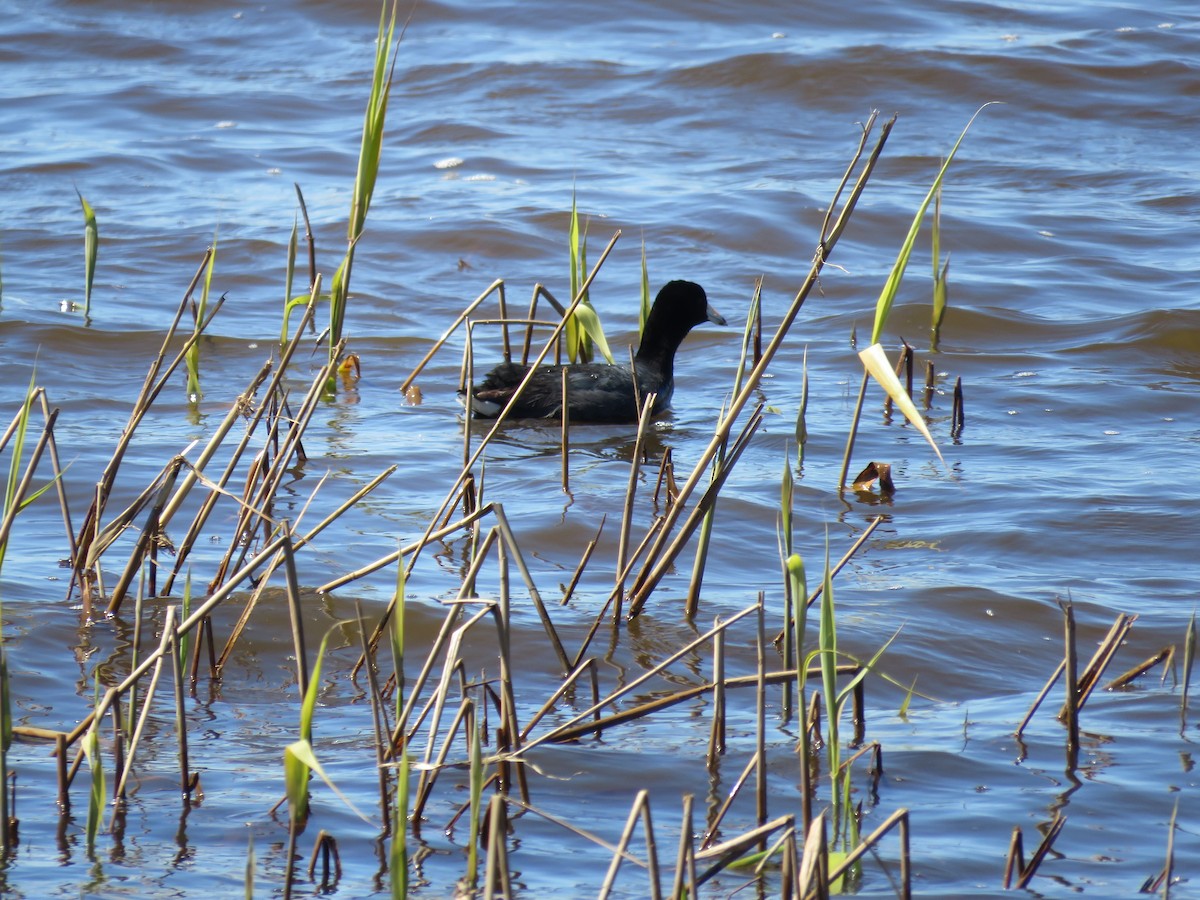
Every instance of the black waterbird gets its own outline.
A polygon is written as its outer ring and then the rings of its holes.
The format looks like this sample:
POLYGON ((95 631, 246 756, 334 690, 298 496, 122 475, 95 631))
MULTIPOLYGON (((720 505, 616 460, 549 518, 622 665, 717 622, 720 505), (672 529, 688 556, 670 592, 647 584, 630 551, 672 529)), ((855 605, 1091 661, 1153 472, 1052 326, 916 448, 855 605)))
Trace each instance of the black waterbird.
MULTIPOLYGON (((562 366, 539 366, 509 414, 514 418, 561 418, 563 369, 567 371, 567 401, 570 422, 615 423, 637 422, 640 404, 649 393, 657 393, 653 411, 656 415, 669 407, 674 386, 673 367, 675 352, 692 327, 707 321, 723 326, 727 322, 708 302, 703 287, 693 282, 678 280, 667 283, 659 292, 651 308, 631 370, 628 366, 591 363, 562 366)), ((472 391, 472 410, 477 417, 494 418, 503 410, 529 370, 528 366, 506 361, 490 371, 472 391)))

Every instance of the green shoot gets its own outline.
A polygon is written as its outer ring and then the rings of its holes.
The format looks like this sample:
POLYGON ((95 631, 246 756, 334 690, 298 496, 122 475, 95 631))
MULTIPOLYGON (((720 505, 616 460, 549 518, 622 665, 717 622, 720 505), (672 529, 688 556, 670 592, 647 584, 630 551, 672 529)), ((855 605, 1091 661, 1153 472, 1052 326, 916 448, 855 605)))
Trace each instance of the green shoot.
POLYGON ((884 285, 877 303, 874 323, 871 339, 872 344, 879 342, 896 295, 903 277, 924 217, 930 203, 940 187, 946 173, 970 127, 983 109, 996 101, 992 101, 981 106, 967 123, 940 169, 924 199, 919 206, 889 276, 884 285))
MULTIPOLYGON (((217 232, 214 230, 214 237, 202 285, 199 303, 193 305, 194 330, 198 330, 205 319, 217 254, 217 232)), ((203 395, 200 384, 199 366, 200 358, 200 342, 196 340, 188 350, 185 359, 187 374, 186 392, 190 402, 194 403, 200 400, 203 395)))
MULTIPOLYGON (((290 314, 293 308, 301 303, 300 298, 293 298, 292 293, 294 280, 296 256, 298 249, 298 216, 294 216, 293 227, 289 237, 285 275, 285 287, 283 319, 280 338, 280 346, 288 344, 288 325, 290 314)), ((306 295, 303 302, 307 302, 306 295)))
POLYGON ((931 331, 931 351, 937 351, 940 334, 940 329, 945 315, 948 299, 948 274, 950 262, 949 254, 943 264, 941 260, 940 237, 941 196, 942 188, 939 184, 934 199, 934 213, 932 225, 933 304, 931 331))
POLYGON ((809 397, 809 377, 807 367, 807 345, 802 358, 801 394, 795 429, 795 438, 797 445, 798 463, 803 463, 805 448, 808 436, 806 421, 806 416, 809 397))
POLYGON ((644 330, 645 324, 648 319, 652 303, 648 273, 647 260, 644 237, 641 246, 641 281, 639 327, 639 336, 644 330))
POLYGON ((846 814, 840 782, 847 775, 842 770, 839 731, 840 712, 837 687, 837 640, 833 596, 832 574, 827 540, 823 587, 821 599, 818 639, 823 694, 826 706, 827 748, 829 754, 828 769, 831 779, 832 815, 835 833, 840 831, 846 814))
POLYGON ((91 296, 98 253, 98 228, 95 213, 92 207, 80 192, 76 189, 82 208, 85 226, 85 279, 84 312, 85 319, 90 316, 90 310, 91 296))
POLYGON ((377 181, 383 146, 384 129, 399 40, 395 35, 397 0, 393 0, 389 20, 386 1, 382 7, 377 39, 371 91, 364 117, 359 160, 352 198, 348 229, 348 249, 333 278, 330 293, 330 331, 328 341, 331 357, 343 336, 343 329, 355 248, 363 233, 367 215, 377 181))
MULTIPOLYGON (((85 829, 86 847, 89 857, 94 857, 96 838, 99 832, 106 803, 106 782, 100 752, 98 727, 102 717, 96 716, 83 739, 83 749, 92 775, 89 797, 89 803, 85 829)), ((95 682, 95 704, 98 709, 100 705, 100 689, 98 675, 95 682)))
MULTIPOLYGON (((582 300, 569 320, 566 327, 568 358, 573 362, 592 362, 594 351, 597 347, 607 362, 613 365, 614 359, 607 343, 598 315, 585 292, 582 300)), ((569 237, 571 295, 573 300, 578 294, 588 271, 586 252, 586 228, 581 232, 575 194, 573 190, 569 237)))

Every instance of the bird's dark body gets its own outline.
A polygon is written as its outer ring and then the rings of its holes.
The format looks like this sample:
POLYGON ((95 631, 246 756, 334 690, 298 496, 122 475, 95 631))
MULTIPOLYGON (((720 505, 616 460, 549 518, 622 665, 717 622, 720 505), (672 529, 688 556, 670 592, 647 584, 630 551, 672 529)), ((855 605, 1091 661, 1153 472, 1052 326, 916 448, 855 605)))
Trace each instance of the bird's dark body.
MULTIPOLYGON (((534 419, 561 418, 563 397, 562 372, 566 371, 570 422, 613 423, 637 422, 644 397, 655 392, 655 415, 668 408, 674 388, 673 363, 676 350, 692 327, 708 320, 723 325, 725 321, 708 303, 702 287, 691 282, 673 280, 660 291, 651 310, 632 367, 599 363, 538 367, 510 412, 512 418, 534 419)), ((494 419, 509 401, 529 371, 529 367, 506 361, 488 372, 472 392, 472 406, 475 416, 494 419)))

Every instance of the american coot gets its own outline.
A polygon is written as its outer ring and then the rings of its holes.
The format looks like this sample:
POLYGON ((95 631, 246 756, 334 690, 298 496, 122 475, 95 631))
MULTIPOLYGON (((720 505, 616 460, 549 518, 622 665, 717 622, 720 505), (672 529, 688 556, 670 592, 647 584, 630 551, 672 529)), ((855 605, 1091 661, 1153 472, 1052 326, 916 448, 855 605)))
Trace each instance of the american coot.
MULTIPOLYGON (((668 408, 673 390, 673 365, 675 353, 685 336, 694 326, 707 321, 723 326, 727 322, 708 302, 703 287, 692 282, 678 280, 667 283, 659 292, 650 311, 632 367, 599 363, 539 367, 509 414, 515 418, 560 418, 562 403, 562 369, 567 369, 567 392, 570 422, 616 423, 637 422, 640 402, 650 392, 658 393, 653 412, 657 414, 668 408), (634 370, 637 378, 637 391, 634 387, 634 370)), ((472 392, 472 409, 477 417, 494 418, 504 409, 530 367, 506 361, 490 371, 472 392)))

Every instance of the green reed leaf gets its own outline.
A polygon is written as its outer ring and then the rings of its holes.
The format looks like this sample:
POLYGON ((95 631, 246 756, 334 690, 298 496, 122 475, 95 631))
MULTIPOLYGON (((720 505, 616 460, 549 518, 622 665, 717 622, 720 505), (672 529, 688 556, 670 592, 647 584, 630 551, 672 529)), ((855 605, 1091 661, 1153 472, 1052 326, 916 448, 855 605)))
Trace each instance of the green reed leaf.
POLYGON ((90 204, 76 188, 83 212, 85 227, 85 279, 84 312, 85 319, 90 315, 90 305, 96 265, 98 254, 98 227, 95 212, 90 204))
POLYGON ((859 352, 859 356, 867 370, 887 393, 897 408, 901 410, 909 422, 924 436, 944 465, 944 460, 924 420, 896 375, 895 370, 888 360, 885 352, 880 344, 876 343, 859 352))
POLYGON ((948 169, 969 129, 979 114, 996 100, 982 105, 973 115, 961 133, 939 171, 915 215, 888 278, 885 282, 876 306, 876 312, 871 340, 872 344, 879 342, 896 295, 904 274, 925 214, 932 199, 939 188, 948 169))

